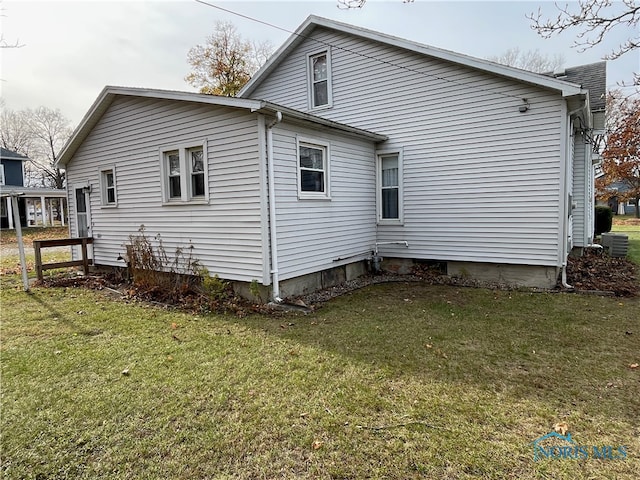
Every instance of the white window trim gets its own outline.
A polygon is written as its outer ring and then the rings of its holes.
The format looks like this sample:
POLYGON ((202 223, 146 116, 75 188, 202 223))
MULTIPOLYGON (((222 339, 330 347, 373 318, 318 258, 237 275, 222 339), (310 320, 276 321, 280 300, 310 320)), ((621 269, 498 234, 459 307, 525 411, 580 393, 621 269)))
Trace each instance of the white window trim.
POLYGON ((99 174, 100 196, 101 208, 116 208, 118 205, 118 195, 116 175, 116 170, 115 165, 108 165, 100 169, 99 174), (113 173, 114 185, 113 184, 114 191, 115 203, 110 203, 108 202, 106 178, 105 174, 110 171, 113 173))
POLYGON ((403 176, 403 149, 386 149, 376 151, 376 199, 377 221, 377 225, 404 225, 403 206, 403 176), (392 219, 382 218, 382 167, 381 169, 382 156, 397 155, 398 157, 398 219, 392 219))
POLYGON ((0 164, 0 185, 4 186, 5 184, 5 172, 4 165, 2 164, 0 164))
POLYGON ((297 178, 296 176, 298 194, 298 198, 302 200, 331 200, 330 189, 331 182, 330 177, 331 151, 329 142, 321 140, 298 136, 296 139, 296 164, 297 178), (314 192, 302 191, 301 186, 300 148, 302 146, 318 147, 324 149, 324 192, 314 192))
POLYGON ((208 204, 210 197, 208 162, 208 156, 207 139, 197 141, 166 145, 159 148, 159 157, 161 177, 162 199, 163 205, 204 204, 208 204), (191 163, 187 155, 187 151, 194 148, 202 148, 203 152, 204 175, 205 187, 204 196, 195 197, 192 195, 191 178, 191 163), (176 150, 179 152, 180 164, 180 184, 181 198, 169 198, 168 166, 165 160, 165 153, 176 150))
POLYGON ((331 108, 333 104, 332 91, 332 66, 331 50, 328 48, 320 50, 308 54, 306 59, 307 65, 307 76, 308 104, 310 110, 319 110, 331 108), (324 54, 325 54, 327 59, 327 104, 324 105, 314 106, 313 73, 312 58, 324 54))

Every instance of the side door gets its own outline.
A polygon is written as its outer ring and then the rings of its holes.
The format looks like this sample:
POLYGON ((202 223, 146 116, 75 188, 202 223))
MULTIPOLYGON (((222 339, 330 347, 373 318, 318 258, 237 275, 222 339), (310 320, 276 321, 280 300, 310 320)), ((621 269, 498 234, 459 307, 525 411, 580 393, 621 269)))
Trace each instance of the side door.
POLYGON ((75 194, 77 229, 78 237, 91 237, 90 203, 89 198, 89 190, 87 187, 75 188, 75 194))

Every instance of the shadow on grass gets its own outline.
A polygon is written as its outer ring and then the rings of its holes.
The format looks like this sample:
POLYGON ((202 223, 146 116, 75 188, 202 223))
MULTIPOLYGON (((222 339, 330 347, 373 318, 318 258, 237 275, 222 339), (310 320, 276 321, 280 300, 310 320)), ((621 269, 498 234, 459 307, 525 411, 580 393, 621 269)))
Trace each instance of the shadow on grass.
POLYGON ((284 319, 250 318, 236 322, 266 331, 271 334, 330 352, 378 368, 393 378, 409 375, 421 381, 434 380, 478 387, 483 391, 521 399, 528 399, 592 413, 601 412, 634 422, 640 416, 640 401, 638 397, 638 372, 628 366, 640 360, 640 302, 636 299, 619 299, 563 294, 495 291, 483 289, 430 286, 413 283, 396 283, 369 287, 334 300, 313 315, 284 319))

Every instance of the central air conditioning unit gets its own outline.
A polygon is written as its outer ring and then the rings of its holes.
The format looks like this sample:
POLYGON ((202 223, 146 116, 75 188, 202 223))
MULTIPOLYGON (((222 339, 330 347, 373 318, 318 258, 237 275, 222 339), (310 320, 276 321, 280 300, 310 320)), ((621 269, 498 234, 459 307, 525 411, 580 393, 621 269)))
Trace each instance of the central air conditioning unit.
POLYGON ((612 257, 626 257, 628 250, 628 236, 624 234, 614 233, 603 233, 601 236, 601 244, 605 251, 612 257))

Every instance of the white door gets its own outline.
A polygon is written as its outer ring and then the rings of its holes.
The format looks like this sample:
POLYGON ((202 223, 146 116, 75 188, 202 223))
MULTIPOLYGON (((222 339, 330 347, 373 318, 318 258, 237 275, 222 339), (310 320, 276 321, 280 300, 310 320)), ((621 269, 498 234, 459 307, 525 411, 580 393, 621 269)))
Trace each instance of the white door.
POLYGON ((76 209, 77 225, 78 237, 87 237, 91 236, 90 219, 89 204, 90 206, 88 189, 84 188, 77 188, 75 191, 76 209))

